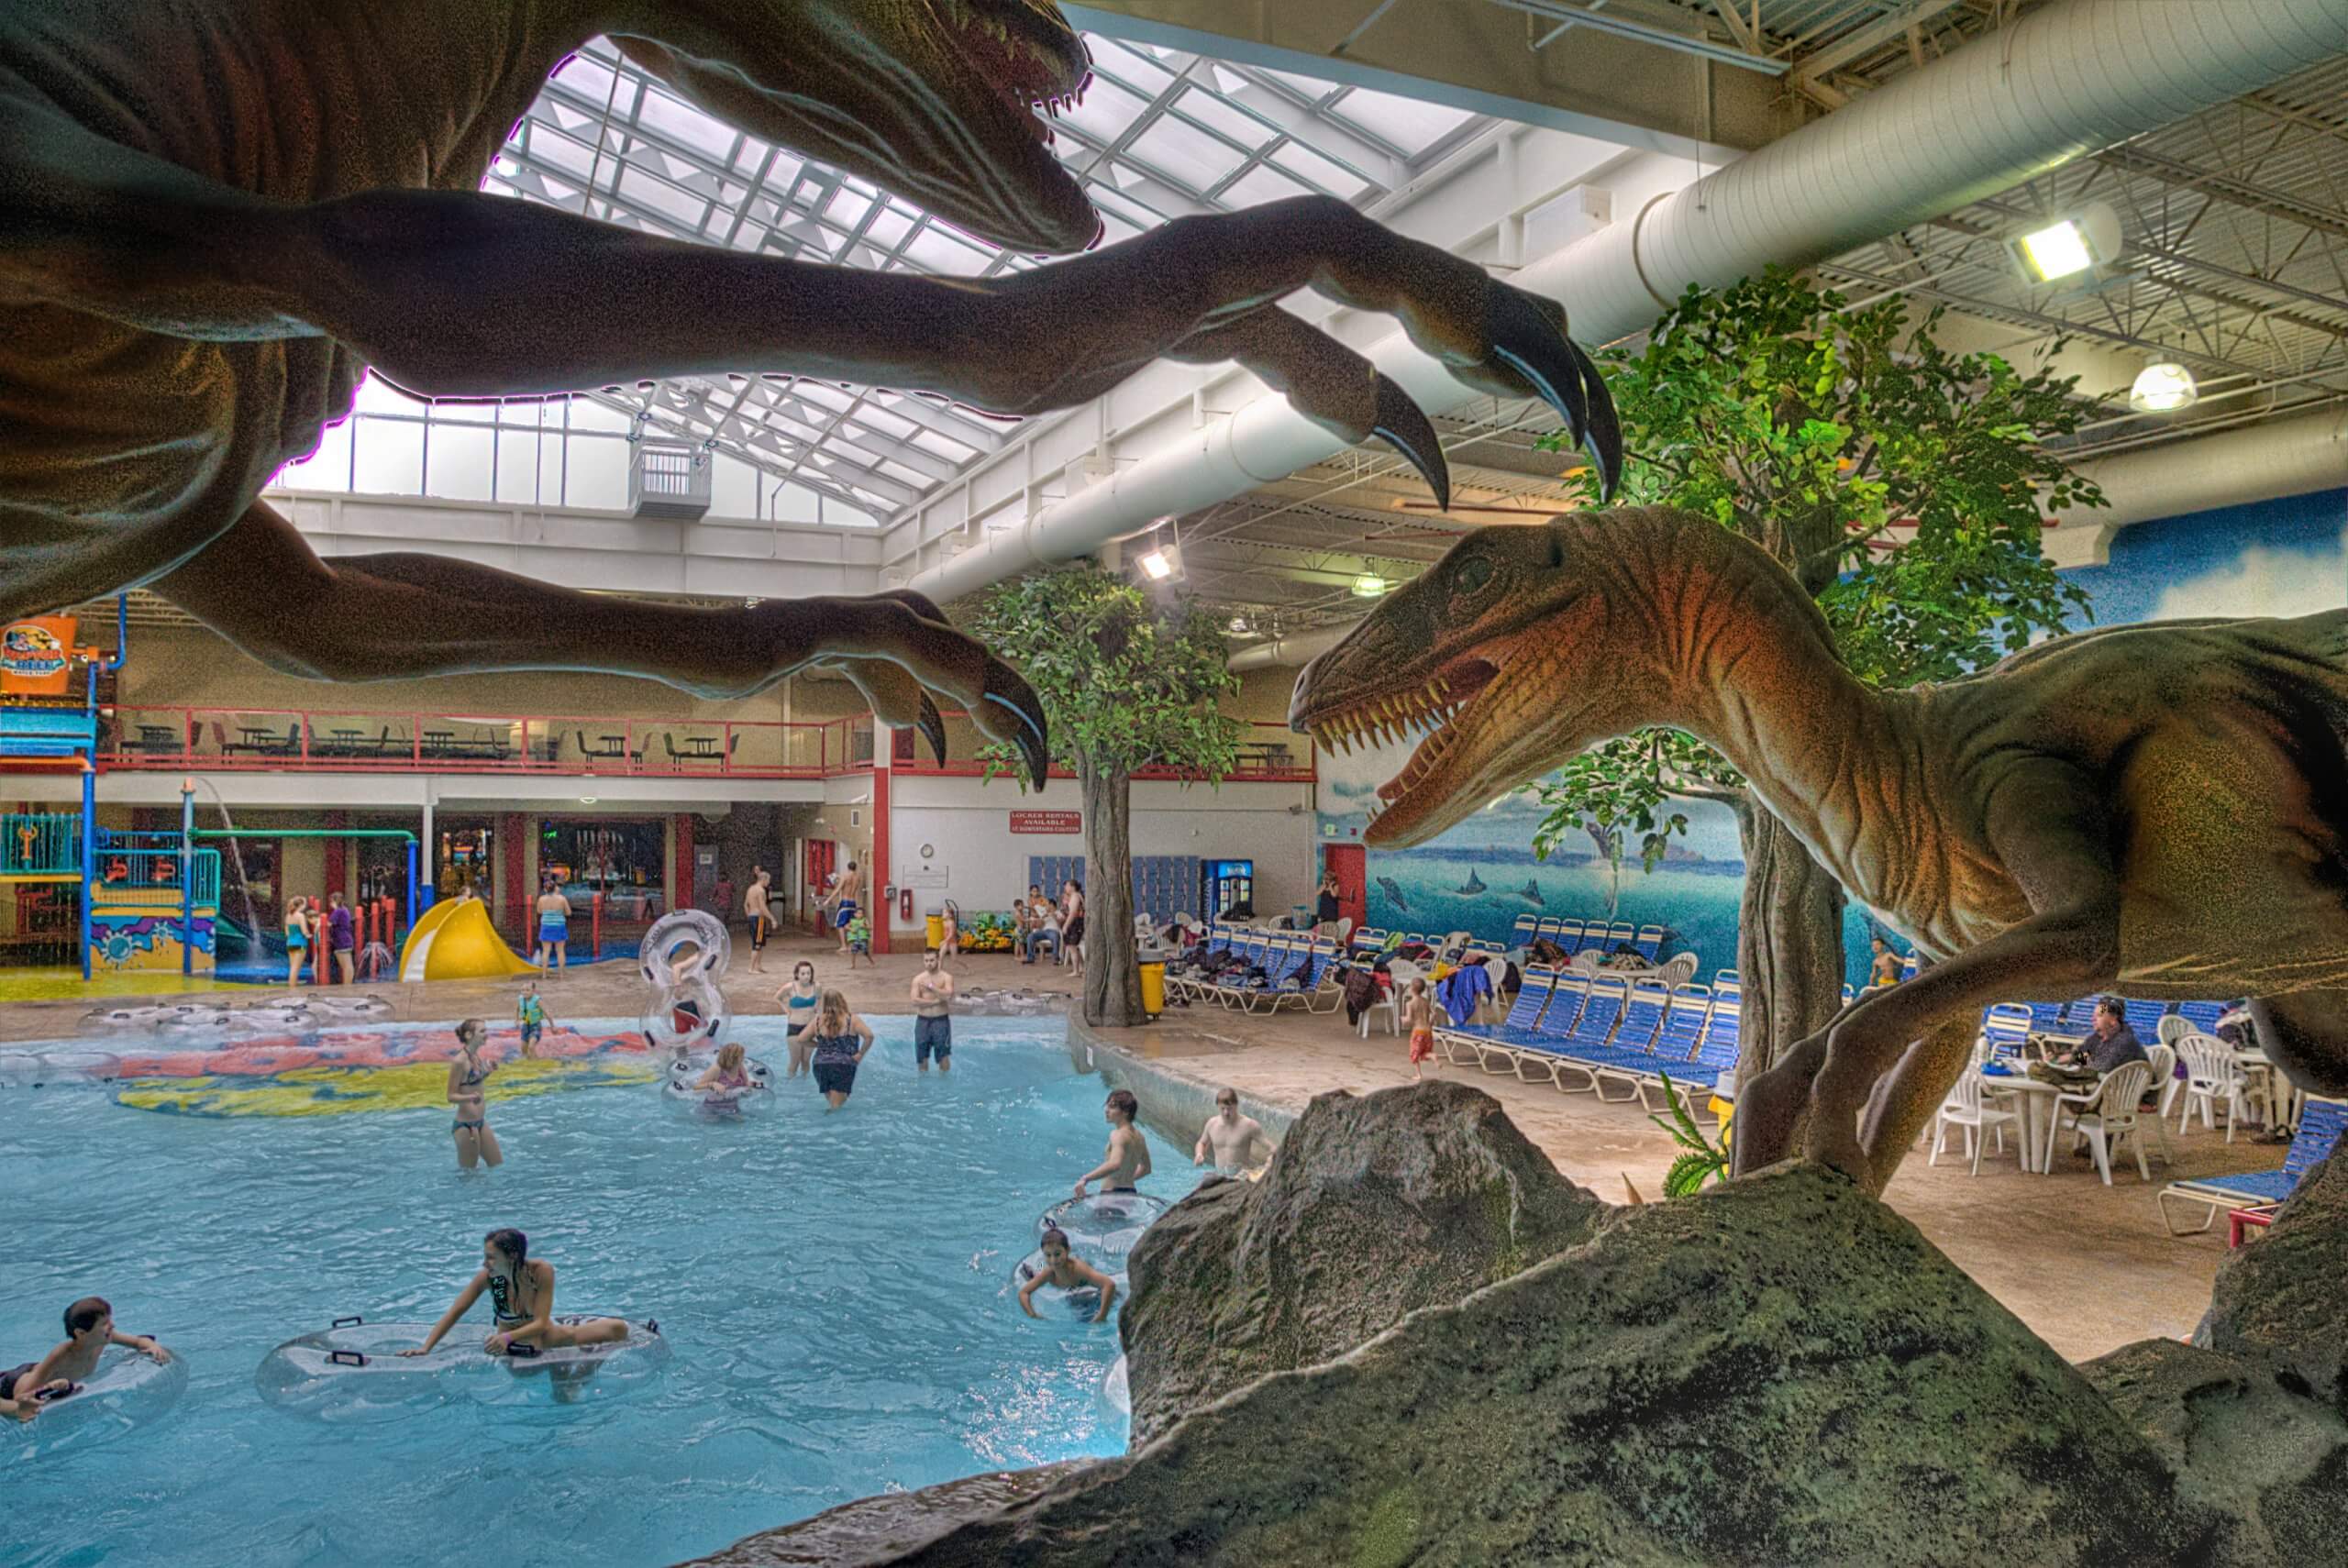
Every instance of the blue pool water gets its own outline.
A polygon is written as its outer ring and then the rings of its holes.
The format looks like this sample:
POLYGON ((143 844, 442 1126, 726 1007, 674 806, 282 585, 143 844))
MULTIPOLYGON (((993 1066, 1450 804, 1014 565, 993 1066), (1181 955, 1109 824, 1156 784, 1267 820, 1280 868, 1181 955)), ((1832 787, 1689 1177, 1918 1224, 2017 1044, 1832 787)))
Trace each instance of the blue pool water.
MULTIPOLYGON (((1098 1160, 1105 1137, 1100 1080, 1072 1071, 1059 1020, 958 1020, 953 1076, 914 1074, 909 1019, 872 1019, 879 1039, 847 1110, 832 1116, 803 1077, 767 1117, 706 1124, 666 1108, 652 1085, 563 1092, 490 1105, 508 1160, 495 1172, 459 1173, 444 1110, 219 1120, 129 1110, 95 1088, 17 1091, 0 1102, 0 1197, 10 1261, 0 1275, 0 1367, 39 1355, 57 1341, 63 1305, 89 1292, 110 1297, 127 1331, 152 1332, 190 1362, 188 1391, 170 1415, 99 1445, 28 1453, 21 1431, 0 1431, 0 1560, 14 1568, 335 1564, 662 1565, 870 1492, 919 1486, 981 1470, 1123 1452, 1127 1423, 1098 1393, 1117 1350, 1113 1325, 1023 1318, 1007 1281, 1034 1242, 1036 1216, 1098 1160), (674 1353, 661 1375, 609 1402, 446 1403, 379 1426, 325 1426, 263 1404, 253 1372, 272 1346, 345 1314, 430 1321, 477 1266, 482 1233, 517 1225, 559 1269, 559 1309, 658 1318, 674 1353)), ((1161 1145, 1148 1189, 1170 1200, 1192 1185, 1188 1160, 1161 1145)), ((751 1018, 737 1033, 781 1073, 781 1021, 751 1018)), ((485 1304, 452 1337, 488 1333, 485 1304)))

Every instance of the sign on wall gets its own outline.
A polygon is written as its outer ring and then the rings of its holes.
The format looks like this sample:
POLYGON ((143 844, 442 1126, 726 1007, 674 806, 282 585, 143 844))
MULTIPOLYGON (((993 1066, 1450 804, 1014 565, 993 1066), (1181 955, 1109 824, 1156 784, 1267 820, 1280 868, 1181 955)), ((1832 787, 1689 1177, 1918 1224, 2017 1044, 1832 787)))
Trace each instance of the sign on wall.
POLYGON ((0 634, 0 690, 13 695, 63 695, 68 690, 71 656, 77 623, 73 616, 42 616, 9 623, 0 634))
POLYGON ((1013 834, 1070 834, 1081 832, 1080 812, 1069 811, 1013 810, 1009 813, 1010 832, 1013 834))

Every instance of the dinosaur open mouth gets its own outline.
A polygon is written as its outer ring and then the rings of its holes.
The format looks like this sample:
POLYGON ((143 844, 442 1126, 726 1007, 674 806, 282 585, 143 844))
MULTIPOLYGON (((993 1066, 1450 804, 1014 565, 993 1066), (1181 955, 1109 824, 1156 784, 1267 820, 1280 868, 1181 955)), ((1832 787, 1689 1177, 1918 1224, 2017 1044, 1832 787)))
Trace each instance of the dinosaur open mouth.
POLYGON ((1481 656, 1467 655, 1449 661, 1424 683, 1368 694, 1308 723, 1308 731, 1322 747, 1350 753, 1355 743, 1390 745, 1420 734, 1419 743, 1401 770, 1378 789, 1369 807, 1372 820, 1434 774, 1456 745, 1465 730, 1454 723, 1498 675, 1498 667, 1481 656))
POLYGON ((936 0, 937 9, 959 29, 961 43, 975 69, 991 83, 1022 126, 1038 143, 1048 146, 1055 140, 1049 121, 1080 102, 1091 80, 1090 62, 1081 38, 1064 26, 1056 26, 1025 4, 1006 4, 1000 0, 936 0))

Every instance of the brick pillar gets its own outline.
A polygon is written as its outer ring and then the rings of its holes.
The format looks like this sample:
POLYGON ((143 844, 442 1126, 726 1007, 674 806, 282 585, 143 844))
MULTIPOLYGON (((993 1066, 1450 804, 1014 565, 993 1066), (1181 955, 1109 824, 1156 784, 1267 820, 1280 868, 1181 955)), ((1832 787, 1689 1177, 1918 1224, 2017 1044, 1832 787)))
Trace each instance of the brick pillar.
MULTIPOLYGON (((526 944, 533 933, 529 929, 528 911, 533 893, 526 885, 524 871, 524 820, 520 813, 500 812, 495 820, 498 861, 502 868, 506 929, 518 932, 526 944)), ((492 889, 483 889, 493 897, 492 889)))

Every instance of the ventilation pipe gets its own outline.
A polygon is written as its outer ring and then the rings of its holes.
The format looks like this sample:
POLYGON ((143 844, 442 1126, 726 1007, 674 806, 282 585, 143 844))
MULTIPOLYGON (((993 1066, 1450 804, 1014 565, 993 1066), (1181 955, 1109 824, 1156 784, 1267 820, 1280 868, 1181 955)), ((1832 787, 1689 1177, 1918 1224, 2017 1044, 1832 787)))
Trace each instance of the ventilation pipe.
MULTIPOLYGON (((2064 0, 1866 94, 1847 106, 1525 268, 1510 281, 1565 304, 1576 338, 1601 343, 1645 329, 1689 283, 1722 286, 1776 264, 1812 263, 2010 187, 2080 155, 2194 115, 2348 50, 2348 7, 2336 0, 2232 0, 2222 5, 2146 5, 2129 0, 2064 0)), ((914 575, 910 588, 947 601, 1041 565, 1075 558, 1174 516, 1233 498, 1344 450, 1343 445, 1268 393, 1180 443, 988 536, 982 544, 914 575)), ((1434 415, 1454 412, 1476 397, 1398 331, 1374 344, 1368 356, 1434 415)))
MULTIPOLYGON (((2348 486, 2348 408, 2336 408, 2082 463, 2077 471, 2100 484, 2110 503, 2109 509, 2064 513, 2066 525, 2106 530, 2154 519, 2348 486)), ((1228 661, 1234 671, 1302 665, 1343 639, 1357 622, 1242 649, 1228 661)))

